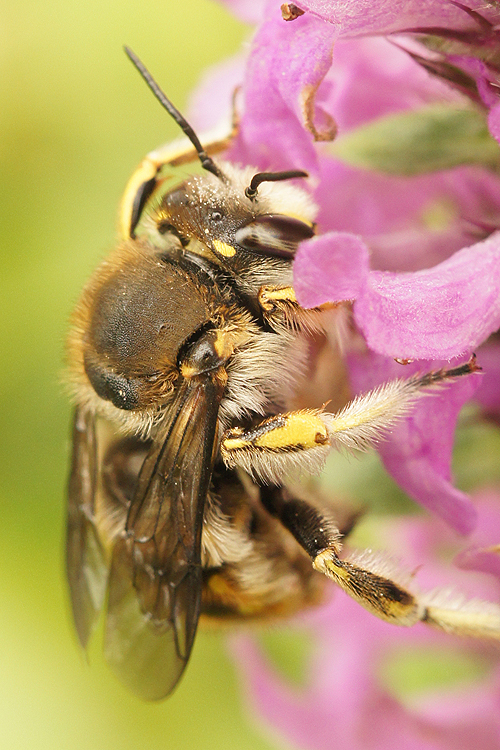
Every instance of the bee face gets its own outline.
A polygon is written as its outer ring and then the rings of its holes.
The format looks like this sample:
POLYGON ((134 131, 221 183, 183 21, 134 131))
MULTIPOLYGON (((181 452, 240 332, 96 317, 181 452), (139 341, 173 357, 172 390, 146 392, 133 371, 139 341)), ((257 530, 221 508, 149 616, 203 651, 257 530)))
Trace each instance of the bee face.
MULTIPOLYGON (((292 491, 286 478, 295 470, 318 471, 332 446, 366 449, 433 384, 475 372, 475 359, 463 366, 391 383, 348 404, 342 399, 340 414, 327 414, 320 405, 332 397, 320 390, 306 354, 332 338, 320 332, 345 313, 345 306, 305 311, 297 304, 291 283, 291 260, 299 243, 314 234, 314 208, 305 191, 289 183, 304 172, 260 173, 212 160, 182 116, 155 86, 158 97, 187 134, 206 172, 157 198, 163 171, 175 163, 168 150, 150 153, 130 180, 122 206, 123 241, 91 278, 76 309, 69 338, 69 375, 76 401, 68 501, 67 568, 75 624, 81 644, 85 647, 101 609, 106 605, 105 656, 120 679, 143 699, 163 698, 174 689, 188 661, 200 615, 212 619, 254 619, 286 615, 320 600, 326 575, 377 616, 407 626, 421 619, 448 630, 500 637, 500 613, 487 612, 476 622, 468 610, 448 616, 445 604, 421 602, 405 585, 388 577, 386 563, 363 558, 361 562, 340 558, 342 528, 334 523, 330 506, 292 491), (316 399, 315 408, 299 403, 307 381, 316 399)), ((152 79, 131 51, 127 52, 149 83, 152 79)), ((338 369, 339 351, 329 352, 335 363, 326 370, 338 369)))
POLYGON ((186 248, 192 240, 206 246, 223 265, 239 273, 251 268, 256 259, 262 264, 271 257, 292 258, 299 242, 314 236, 313 216, 316 210, 305 192, 290 184, 262 185, 258 196, 248 197, 249 186, 255 173, 252 169, 237 169, 228 163, 222 163, 221 168, 222 179, 213 175, 192 178, 163 198, 154 216, 159 234, 174 231, 186 248))

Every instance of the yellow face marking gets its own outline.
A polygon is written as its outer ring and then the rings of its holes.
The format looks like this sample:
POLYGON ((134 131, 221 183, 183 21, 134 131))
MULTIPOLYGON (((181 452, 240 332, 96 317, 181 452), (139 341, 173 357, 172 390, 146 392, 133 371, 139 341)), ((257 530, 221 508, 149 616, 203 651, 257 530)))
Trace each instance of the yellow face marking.
POLYGON ((220 240, 215 239, 212 243, 215 251, 224 257, 232 257, 236 254, 236 249, 220 240))

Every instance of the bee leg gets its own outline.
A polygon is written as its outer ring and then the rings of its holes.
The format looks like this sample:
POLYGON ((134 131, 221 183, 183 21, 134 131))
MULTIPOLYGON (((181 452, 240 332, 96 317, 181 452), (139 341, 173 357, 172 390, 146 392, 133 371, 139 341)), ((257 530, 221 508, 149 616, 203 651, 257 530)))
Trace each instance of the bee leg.
MULTIPOLYGON (((198 159, 198 155, 192 144, 184 140, 179 140, 173 143, 169 143, 147 154, 138 166, 128 181, 122 198, 119 215, 119 229, 123 239, 131 239, 135 237, 135 230, 141 218, 143 209, 148 200, 156 189, 164 180, 160 175, 161 170, 167 166, 174 167, 184 164, 194 162, 198 159)), ((237 131, 237 124, 233 113, 233 123, 230 132, 207 134, 207 143, 205 149, 208 154, 216 154, 227 148, 237 131)))
POLYGON ((247 431, 238 427, 226 431, 221 442, 221 453, 224 461, 228 467, 240 466, 253 475, 266 482, 281 484, 283 473, 298 469, 310 472, 320 471, 331 448, 354 450, 366 450, 382 439, 398 420, 404 416, 420 397, 428 395, 430 389, 455 378, 475 372, 479 369, 473 356, 468 363, 459 367, 430 372, 422 376, 416 375, 407 380, 396 380, 355 399, 339 412, 333 414, 319 410, 310 409, 280 414, 266 419, 247 431))
POLYGON ((339 531, 326 515, 307 502, 288 497, 284 488, 270 486, 261 488, 261 501, 270 514, 279 519, 309 555, 314 568, 332 580, 366 609, 381 619, 402 626, 410 626, 420 621, 454 634, 488 639, 500 639, 500 607, 492 603, 475 600, 467 602, 461 597, 451 596, 449 591, 419 592, 412 575, 403 572, 389 559, 382 555, 369 552, 353 553, 340 557, 341 544, 339 531))
POLYGON ((289 286, 264 285, 259 289, 258 300, 261 307, 266 313, 273 313, 281 307, 287 305, 293 308, 299 307, 293 287, 289 286))
POLYGON ((327 516, 306 501, 286 497, 281 489, 276 487, 263 487, 261 491, 261 499, 268 512, 277 517, 309 555, 314 568, 331 579, 363 606, 382 619, 395 622, 401 625, 411 625, 423 618, 421 608, 415 598, 406 588, 387 577, 368 569, 343 560, 339 556, 341 548, 340 532, 327 516))
POLYGON ((336 303, 326 303, 318 307, 306 309, 300 306, 296 299, 295 292, 292 286, 263 285, 259 290, 258 301, 264 317, 272 327, 279 328, 283 326, 300 328, 313 331, 322 329, 326 324, 330 324, 330 319, 325 319, 324 315, 327 310, 335 310, 346 307, 346 303, 342 302, 336 303))

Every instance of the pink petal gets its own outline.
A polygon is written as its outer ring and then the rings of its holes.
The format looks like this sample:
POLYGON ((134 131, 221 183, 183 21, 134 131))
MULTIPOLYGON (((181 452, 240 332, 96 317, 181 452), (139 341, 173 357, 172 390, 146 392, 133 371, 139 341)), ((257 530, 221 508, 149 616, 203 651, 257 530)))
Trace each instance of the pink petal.
POLYGON ((488 124, 489 130, 492 136, 500 143, 500 103, 496 103, 490 110, 488 117, 488 124))
MULTIPOLYGON (((473 375, 463 377, 424 398, 417 403, 406 418, 397 424, 385 440, 381 441, 378 450, 387 470, 399 485, 417 502, 438 515, 453 528, 462 533, 469 533, 475 525, 476 514, 469 497, 454 487, 451 481, 451 461, 456 420, 461 407, 472 397, 480 382, 479 376, 473 375)), ((403 368, 392 361, 368 354, 349 357, 349 372, 352 386, 355 394, 365 392, 381 383, 397 377, 409 377, 416 371, 423 372, 440 367, 434 363, 423 362, 403 368)))
POLYGON ((414 109, 433 102, 447 102, 460 105, 462 101, 458 94, 439 78, 432 77, 404 51, 382 37, 347 39, 341 37, 335 44, 333 62, 326 79, 330 85, 326 91, 327 97, 325 104, 329 112, 333 113, 341 135, 350 130, 385 115, 414 109))
POLYGON ((301 168, 313 172, 317 171, 317 158, 313 135, 307 128, 323 131, 331 130, 332 122, 318 104, 314 104, 314 95, 331 65, 333 45, 337 35, 332 27, 311 16, 305 16, 292 23, 287 23, 282 20, 279 6, 276 6, 254 38, 248 62, 244 90, 244 110, 236 143, 230 151, 229 158, 237 162, 252 164, 263 169, 301 168))
POLYGON ((259 23, 264 14, 267 0, 219 0, 227 9, 234 13, 235 16, 246 23, 251 23, 255 24, 259 23))
MULTIPOLYGON (((349 36, 375 34, 385 35, 414 27, 424 27, 443 26, 458 29, 475 28, 469 16, 449 0, 402 0, 396 3, 392 0, 350 0, 304 0, 299 3, 300 7, 340 27, 343 35, 349 36)), ((467 4, 471 8, 481 10, 482 15, 488 16, 488 10, 483 2, 470 0, 467 4)), ((495 18, 495 12, 489 9, 489 18, 495 18)))
POLYGON ((194 92, 190 97, 188 112, 188 120, 198 134, 203 134, 208 130, 224 124, 228 130, 232 120, 234 92, 241 86, 244 79, 246 62, 246 57, 241 54, 217 64, 206 70, 194 92))
POLYGON ((477 351, 483 370, 483 375, 481 384, 475 396, 475 400, 479 402, 486 413, 486 415, 497 419, 500 418, 500 342, 493 338, 477 351))
POLYGON ((355 319, 371 349, 392 357, 411 359, 449 359, 474 349, 500 327, 500 233, 497 232, 484 241, 463 249, 436 267, 413 273, 396 274, 373 271, 369 276, 369 283, 355 304, 355 319))
POLYGON ((479 510, 478 525, 473 537, 471 546, 461 552, 455 559, 455 564, 463 570, 479 571, 496 577, 500 584, 500 492, 493 490, 485 490, 476 496, 476 502, 479 510))
POLYGON ((355 299, 361 291, 367 277, 369 256, 366 246, 360 238, 351 234, 338 232, 323 235, 302 243, 294 262, 294 286, 299 302, 306 307, 313 307, 320 304, 326 300, 335 301, 355 299))
POLYGON ((333 605, 328 607, 331 618, 331 626, 327 639, 323 636, 314 662, 310 687, 304 691, 291 687, 272 668, 251 639, 242 637, 232 640, 232 648, 242 672, 253 708, 265 721, 267 725, 298 747, 310 750, 334 750, 339 747, 349 750, 385 750, 392 735, 397 734, 405 737, 405 747, 409 750, 421 750, 421 746, 412 733, 419 733, 419 720, 415 718, 378 686, 372 674, 377 655, 394 630, 385 623, 378 621, 339 591, 333 605))
POLYGON ((404 271, 428 268, 444 260, 457 250, 471 243, 473 232, 477 230, 472 221, 489 224, 495 221, 500 209, 500 183, 497 177, 475 168, 460 168, 451 171, 406 178, 353 168, 332 159, 321 159, 321 181, 313 197, 319 205, 318 224, 321 233, 333 230, 361 235, 371 251, 371 267, 378 270, 404 271), (444 208, 445 212, 440 229, 429 229, 427 216, 435 211, 443 213, 444 208))
MULTIPOLYGON (((304 689, 293 688, 273 668, 252 639, 240 636, 231 640, 231 649, 235 656, 251 707, 273 733, 292 745, 307 750, 382 750, 402 747, 409 750, 494 750, 499 728, 496 685, 486 682, 481 685, 469 684, 460 691, 434 692, 428 700, 414 701, 409 706, 389 692, 380 678, 380 669, 391 657, 393 647, 411 650, 416 644, 421 645, 423 631, 429 643, 444 643, 443 636, 422 628, 395 628, 376 619, 339 591, 334 601, 323 610, 326 628, 313 630, 311 634, 317 645, 317 655, 313 658, 309 686, 304 689)), ((431 664, 431 652, 427 658, 431 664)))

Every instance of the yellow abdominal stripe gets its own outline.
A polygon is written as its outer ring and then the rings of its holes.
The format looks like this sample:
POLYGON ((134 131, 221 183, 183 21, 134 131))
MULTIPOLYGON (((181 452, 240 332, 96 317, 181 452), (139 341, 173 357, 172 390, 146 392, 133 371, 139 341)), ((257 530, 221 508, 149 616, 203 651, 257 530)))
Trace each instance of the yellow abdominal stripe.
POLYGON ((316 412, 303 411, 273 418, 251 432, 242 434, 232 438, 227 438, 224 442, 224 449, 229 451, 254 447, 275 452, 297 449, 304 450, 315 448, 328 442, 327 428, 316 412))

